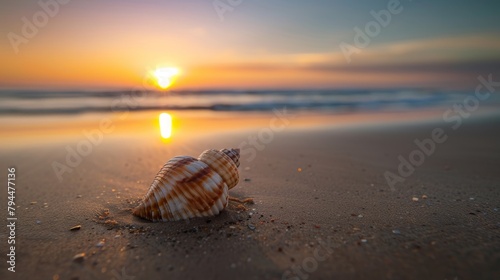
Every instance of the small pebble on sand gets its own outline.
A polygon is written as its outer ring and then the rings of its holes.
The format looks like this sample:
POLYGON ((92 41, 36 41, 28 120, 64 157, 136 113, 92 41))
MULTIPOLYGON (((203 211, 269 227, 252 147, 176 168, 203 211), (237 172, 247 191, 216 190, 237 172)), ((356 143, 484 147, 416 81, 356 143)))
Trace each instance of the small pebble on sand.
POLYGON ((76 225, 72 227, 71 226, 70 231, 74 231, 79 230, 81 229, 81 225, 76 225))
POLYGON ((419 198, 415 197, 413 197, 412 200, 416 202, 419 201, 419 198))
POLYGON ((105 244, 105 240, 103 239, 97 243, 96 246, 97 247, 103 247, 105 244))
POLYGON ((84 259, 86 255, 85 253, 81 253, 79 254, 78 254, 73 257, 73 261, 78 262, 83 262, 84 259))
POLYGON ((427 199, 428 198, 427 195, 423 194, 425 195, 422 195, 422 199, 427 199))

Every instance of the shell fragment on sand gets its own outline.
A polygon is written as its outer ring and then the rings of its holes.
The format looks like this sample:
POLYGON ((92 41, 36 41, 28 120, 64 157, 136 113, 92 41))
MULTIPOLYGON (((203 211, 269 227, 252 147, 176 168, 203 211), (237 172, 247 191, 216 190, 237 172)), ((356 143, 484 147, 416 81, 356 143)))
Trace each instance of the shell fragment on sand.
POLYGON ((73 261, 76 262, 83 262, 85 258, 86 254, 84 253, 80 253, 78 254, 73 257, 73 261))
POLYGON ((74 231, 79 230, 81 229, 81 225, 76 225, 72 227, 71 226, 70 231, 74 231))

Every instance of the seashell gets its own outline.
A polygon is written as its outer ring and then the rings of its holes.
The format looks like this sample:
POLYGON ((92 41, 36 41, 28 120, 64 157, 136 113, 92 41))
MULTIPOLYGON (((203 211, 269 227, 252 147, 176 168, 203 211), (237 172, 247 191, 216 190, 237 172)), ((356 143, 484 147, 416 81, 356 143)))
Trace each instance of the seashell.
POLYGON ((178 156, 171 159, 163 166, 154 179, 147 193, 137 207, 133 210, 133 214, 139 217, 153 221, 174 221, 198 217, 204 217, 218 215, 228 204, 229 198, 228 191, 236 186, 239 180, 238 168, 239 164, 239 149, 227 149, 217 150, 211 149, 203 152, 198 159, 188 156, 178 156))

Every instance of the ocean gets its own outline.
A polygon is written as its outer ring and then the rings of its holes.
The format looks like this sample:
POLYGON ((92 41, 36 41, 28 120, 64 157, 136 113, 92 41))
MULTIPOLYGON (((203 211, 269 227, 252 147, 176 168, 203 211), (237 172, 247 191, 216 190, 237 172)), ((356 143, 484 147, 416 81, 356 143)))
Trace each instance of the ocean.
MULTIPOLYGON (((101 112, 140 111, 149 110, 199 110, 222 111, 266 111, 285 107, 289 110, 314 111, 326 111, 341 112, 407 110, 446 106, 464 102, 468 96, 474 96, 474 92, 458 91, 447 91, 412 89, 350 89, 346 90, 258 90, 246 91, 224 90, 172 91, 163 92, 147 91, 38 91, 0 90, 0 115, 44 115, 48 114, 59 115, 101 112)), ((500 106, 500 95, 492 95, 487 101, 488 106, 500 106)))

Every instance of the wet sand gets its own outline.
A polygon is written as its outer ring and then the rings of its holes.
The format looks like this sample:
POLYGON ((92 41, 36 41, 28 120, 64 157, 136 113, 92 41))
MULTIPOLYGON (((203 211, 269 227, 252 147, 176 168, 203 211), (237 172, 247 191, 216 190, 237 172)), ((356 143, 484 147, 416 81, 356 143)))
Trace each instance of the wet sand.
MULTIPOLYGON (((233 197, 253 199, 256 204, 232 205, 218 216, 178 222, 153 223, 131 216, 131 209, 146 192, 157 171, 169 158, 180 154, 196 156, 207 148, 235 147, 268 129, 273 115, 255 115, 259 122, 242 122, 237 131, 232 131, 236 124, 222 125, 228 121, 237 122, 237 117, 223 117, 193 130, 186 136, 175 135, 168 141, 160 141, 153 129, 143 125, 135 125, 136 137, 126 137, 116 131, 127 131, 122 127, 109 134, 59 180, 51 167, 54 161, 65 163, 68 154, 67 147, 75 148, 84 137, 79 134, 72 138, 54 137, 53 143, 28 144, 10 149, 2 148, 1 177, 5 182, 7 168, 15 165, 17 178, 16 273, 7 272, 6 253, 6 229, 2 229, 2 252, 0 279, 424 279, 500 279, 500 144, 500 117, 469 119, 457 130, 453 130, 435 114, 419 122, 410 117, 405 121, 389 123, 379 115, 362 119, 325 115, 294 118, 282 131, 275 131, 266 143, 244 145, 240 169, 241 182, 230 192, 233 197), (448 138, 410 175, 391 189, 383 175, 387 171, 397 174, 399 154, 406 158, 416 147, 413 140, 428 138, 436 127, 443 128, 448 138), (85 253, 84 259, 74 261, 74 255, 85 253), (82 225, 79 230, 69 231, 74 225, 82 225)), ((2 213, 7 213, 3 202, 2 213)))

